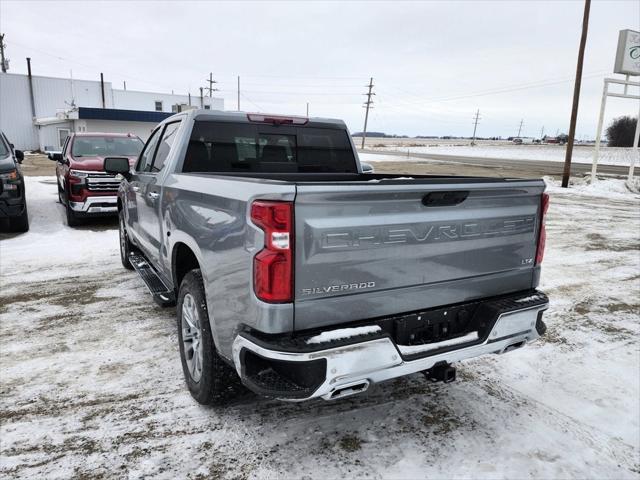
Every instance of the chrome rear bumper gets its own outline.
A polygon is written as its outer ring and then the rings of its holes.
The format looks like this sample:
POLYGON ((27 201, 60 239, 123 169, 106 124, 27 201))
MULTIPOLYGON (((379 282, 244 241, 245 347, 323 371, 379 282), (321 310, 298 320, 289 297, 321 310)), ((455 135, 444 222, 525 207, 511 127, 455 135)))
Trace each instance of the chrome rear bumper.
POLYGON ((233 346, 233 360, 238 373, 245 383, 242 355, 244 348, 265 359, 289 362, 310 362, 318 360, 326 360, 326 375, 319 387, 303 398, 280 398, 289 401, 302 401, 320 397, 326 400, 331 400, 363 392, 372 384, 426 370, 441 362, 452 363, 486 354, 501 354, 523 346, 539 337, 536 326, 540 313, 548 308, 548 301, 544 303, 505 313, 499 315, 488 335, 482 342, 441 353, 405 361, 399 347, 388 337, 322 350, 309 352, 300 352, 280 351, 262 346, 241 334, 236 337, 233 346))

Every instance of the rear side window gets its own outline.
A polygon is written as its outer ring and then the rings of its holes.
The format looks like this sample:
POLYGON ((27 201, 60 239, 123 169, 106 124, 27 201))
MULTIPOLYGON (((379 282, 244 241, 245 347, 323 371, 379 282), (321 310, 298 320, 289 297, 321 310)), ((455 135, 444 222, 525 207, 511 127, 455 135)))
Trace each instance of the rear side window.
POLYGON ((162 137, 158 146, 152 168, 149 170, 152 172, 157 172, 161 171, 164 165, 173 144, 180 125, 180 121, 167 124, 162 135, 162 137))
POLYGON ((230 123, 203 121, 196 121, 190 139, 183 166, 183 172, 254 172, 277 173, 356 173, 357 169, 354 156, 346 130, 337 128, 322 128, 283 126, 259 125, 244 123, 230 123))

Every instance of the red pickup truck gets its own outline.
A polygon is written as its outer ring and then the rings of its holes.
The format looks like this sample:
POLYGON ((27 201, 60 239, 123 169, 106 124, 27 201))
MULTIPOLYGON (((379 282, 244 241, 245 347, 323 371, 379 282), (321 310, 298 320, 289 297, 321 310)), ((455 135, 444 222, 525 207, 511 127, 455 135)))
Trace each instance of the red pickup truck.
POLYGON ((120 181, 115 175, 107 173, 102 169, 105 157, 127 157, 133 166, 144 145, 143 141, 137 136, 131 134, 82 132, 71 134, 65 141, 62 152, 51 152, 48 157, 57 162, 56 169, 59 202, 65 206, 68 226, 78 226, 82 217, 113 215, 117 214, 117 192, 120 181))

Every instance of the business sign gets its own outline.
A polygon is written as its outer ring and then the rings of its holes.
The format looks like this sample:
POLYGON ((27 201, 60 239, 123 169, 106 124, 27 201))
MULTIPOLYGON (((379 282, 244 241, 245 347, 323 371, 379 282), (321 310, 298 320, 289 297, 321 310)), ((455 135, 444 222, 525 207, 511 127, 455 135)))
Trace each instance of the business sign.
POLYGON ((640 32, 629 30, 628 29, 619 31, 619 36, 618 45, 614 69, 614 73, 618 73, 628 75, 640 75, 640 32))

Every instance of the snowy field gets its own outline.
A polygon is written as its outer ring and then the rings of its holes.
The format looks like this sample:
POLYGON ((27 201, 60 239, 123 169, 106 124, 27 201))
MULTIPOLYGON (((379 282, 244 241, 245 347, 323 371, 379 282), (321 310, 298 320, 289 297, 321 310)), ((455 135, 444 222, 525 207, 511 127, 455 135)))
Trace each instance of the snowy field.
MULTIPOLYGON (((387 151, 414 154, 427 154, 484 158, 491 158, 515 160, 530 160, 564 162, 565 158, 566 147, 558 145, 515 145, 510 143, 496 144, 486 144, 480 143, 473 147, 469 145, 441 144, 422 145, 417 139, 412 143, 406 142, 402 144, 385 144, 384 139, 379 139, 381 143, 367 145, 367 149, 383 152, 387 151)), ((599 164, 629 166, 633 156, 632 148, 618 148, 600 147, 599 164)), ((594 147, 578 145, 573 149, 572 161, 578 163, 585 163, 592 164, 594 147)), ((395 158, 404 161, 410 160, 405 157, 395 158)), ((640 164, 636 153, 636 167, 640 164)))
POLYGON ((551 296, 547 336, 535 344, 502 356, 488 356, 458 365, 459 380, 451 385, 429 384, 420 374, 381 385, 366 395, 329 403, 322 401, 293 405, 247 395, 224 409, 197 406, 184 386, 179 358, 174 309, 158 309, 135 274, 120 267, 115 221, 98 221, 74 230, 65 226, 53 176, 26 179, 32 231, 23 235, 0 237, 0 478, 346 478, 640 478, 640 195, 628 192, 622 181, 610 180, 565 191, 552 184, 547 250, 541 287, 551 296))

